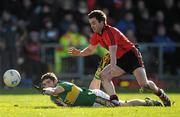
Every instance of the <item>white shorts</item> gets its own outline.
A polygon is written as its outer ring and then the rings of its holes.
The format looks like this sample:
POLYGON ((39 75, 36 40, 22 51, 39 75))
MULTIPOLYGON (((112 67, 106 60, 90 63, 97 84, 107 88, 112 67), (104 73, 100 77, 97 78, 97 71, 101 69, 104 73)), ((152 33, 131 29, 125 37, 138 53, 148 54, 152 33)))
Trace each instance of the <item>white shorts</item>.
MULTIPOLYGON (((104 92, 98 89, 93 89, 92 91, 96 96, 101 97, 105 99, 110 100, 110 96, 104 92)), ((95 103, 92 105, 97 107, 98 106, 104 106, 100 104, 95 102, 95 103)))
MULTIPOLYGON (((105 99, 110 100, 110 96, 104 92, 98 89, 92 89, 92 91, 96 96, 101 97, 105 99)), ((105 106, 98 103, 94 102, 93 106, 97 107, 100 106, 105 106)), ((125 101, 119 100, 120 104, 121 105, 125 103, 125 101)))

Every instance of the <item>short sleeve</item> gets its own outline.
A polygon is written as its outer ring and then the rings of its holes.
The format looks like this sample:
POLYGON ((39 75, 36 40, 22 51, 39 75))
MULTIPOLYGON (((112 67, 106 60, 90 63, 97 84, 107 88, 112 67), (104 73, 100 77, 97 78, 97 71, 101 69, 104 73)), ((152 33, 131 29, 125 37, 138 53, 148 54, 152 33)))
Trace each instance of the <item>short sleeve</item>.
POLYGON ((73 85, 67 82, 61 82, 56 85, 59 86, 60 86, 64 88, 66 92, 67 91, 70 91, 71 89, 71 85, 73 85))

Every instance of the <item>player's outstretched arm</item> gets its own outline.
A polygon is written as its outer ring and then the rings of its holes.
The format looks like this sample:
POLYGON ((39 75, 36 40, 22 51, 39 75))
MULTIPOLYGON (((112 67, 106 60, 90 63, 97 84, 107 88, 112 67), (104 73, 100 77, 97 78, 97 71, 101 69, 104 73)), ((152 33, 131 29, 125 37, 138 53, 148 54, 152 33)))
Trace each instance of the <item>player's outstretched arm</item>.
POLYGON ((77 49, 73 47, 72 47, 68 49, 68 53, 75 56, 88 56, 92 54, 93 54, 93 53, 95 50, 97 46, 95 44, 95 46, 90 44, 89 46, 82 50, 77 49))
POLYGON ((50 87, 46 88, 43 88, 43 94, 50 95, 57 95, 65 91, 65 89, 63 87, 59 86, 57 87, 53 87, 55 88, 50 87))

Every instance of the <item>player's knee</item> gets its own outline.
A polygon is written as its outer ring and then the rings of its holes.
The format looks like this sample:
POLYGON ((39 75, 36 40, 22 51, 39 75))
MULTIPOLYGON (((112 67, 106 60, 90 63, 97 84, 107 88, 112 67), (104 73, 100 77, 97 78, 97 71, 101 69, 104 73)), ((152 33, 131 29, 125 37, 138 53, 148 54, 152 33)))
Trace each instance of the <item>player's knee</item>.
POLYGON ((110 82, 111 82, 111 80, 107 78, 103 78, 101 81, 103 82, 101 83, 110 82))
POLYGON ((102 83, 105 82, 110 82, 112 80, 105 76, 101 78, 102 83))
POLYGON ((112 78, 113 77, 109 74, 102 72, 103 73, 99 73, 101 74, 99 75, 102 82, 111 82, 112 78))
POLYGON ((108 78, 106 76, 102 71, 99 76, 100 76, 101 80, 106 80, 108 78))

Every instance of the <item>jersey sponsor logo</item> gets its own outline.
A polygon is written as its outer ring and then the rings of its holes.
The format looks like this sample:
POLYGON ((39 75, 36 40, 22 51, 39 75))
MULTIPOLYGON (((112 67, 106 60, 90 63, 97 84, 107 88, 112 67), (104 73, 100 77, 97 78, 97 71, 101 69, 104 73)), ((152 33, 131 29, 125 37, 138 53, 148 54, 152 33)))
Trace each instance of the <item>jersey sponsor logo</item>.
POLYGON ((64 102, 68 104, 72 104, 71 105, 75 103, 76 100, 80 93, 81 89, 74 85, 73 84, 71 91, 67 93, 66 97, 65 98, 64 102))

